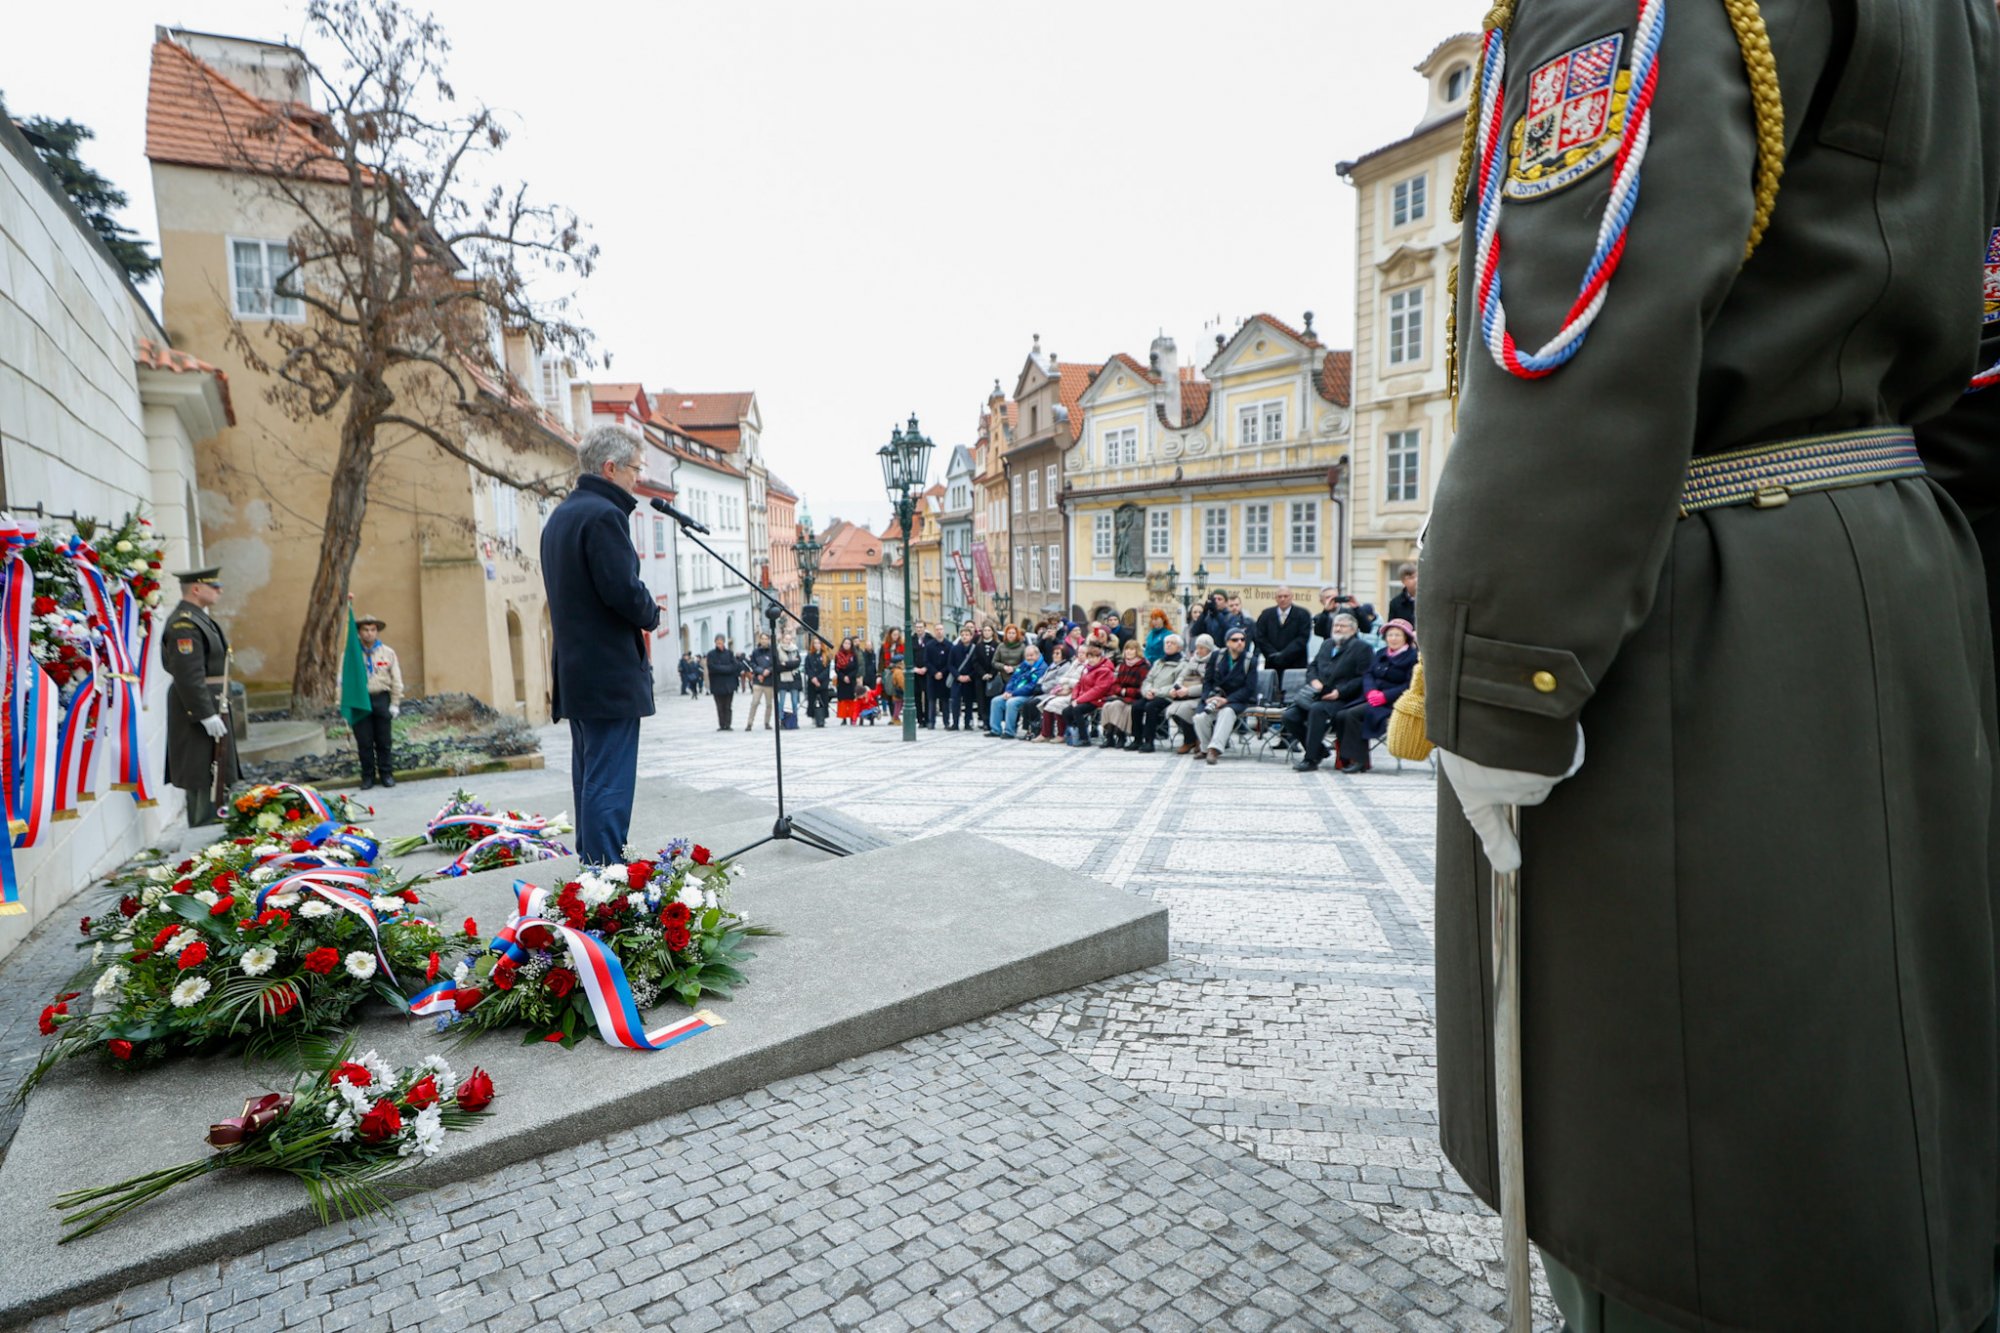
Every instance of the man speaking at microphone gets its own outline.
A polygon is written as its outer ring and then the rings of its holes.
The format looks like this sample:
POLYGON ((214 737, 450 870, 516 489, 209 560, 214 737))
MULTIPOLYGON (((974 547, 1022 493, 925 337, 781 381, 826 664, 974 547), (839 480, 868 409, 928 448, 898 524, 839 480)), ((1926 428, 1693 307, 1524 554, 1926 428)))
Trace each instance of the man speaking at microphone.
POLYGON ((629 525, 642 469, 643 441, 627 429, 608 425, 588 432, 580 447, 581 476, 573 492, 552 511, 542 531, 541 557, 552 632, 552 715, 569 721, 572 735, 572 784, 579 855, 589 864, 622 862, 634 795, 640 719, 656 710, 647 635, 658 626, 661 611, 643 580, 629 525))

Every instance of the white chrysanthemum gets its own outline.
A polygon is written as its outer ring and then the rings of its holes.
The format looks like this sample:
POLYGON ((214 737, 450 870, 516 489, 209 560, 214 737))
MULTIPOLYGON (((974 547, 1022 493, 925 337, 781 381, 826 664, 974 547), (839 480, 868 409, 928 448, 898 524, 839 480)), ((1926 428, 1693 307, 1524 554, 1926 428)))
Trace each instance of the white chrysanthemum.
POLYGON ((468 962, 461 959, 456 965, 453 971, 453 980, 456 985, 465 985, 471 974, 471 969, 468 962))
POLYGON ((370 979, 377 971, 377 964, 373 955, 362 951, 355 951, 347 954, 344 960, 345 970, 356 979, 365 980, 370 979))
POLYGON ((296 891, 286 891, 270 895, 266 900, 266 907, 289 910, 300 901, 301 894, 296 891))
POLYGON ((196 1004, 207 995, 210 989, 210 981, 201 977, 190 977, 182 980, 174 987, 170 995, 171 1003, 176 1007, 186 1008, 196 1004))
POLYGON ((387 1091, 395 1080, 396 1071, 372 1049, 356 1057, 355 1062, 368 1069, 371 1075, 370 1089, 375 1097, 387 1095, 387 1091))
POLYGON ((175 933, 171 939, 166 943, 162 951, 171 956, 178 955, 185 947, 194 942, 197 936, 191 931, 184 928, 175 933))
POLYGON ((419 1078, 425 1070, 434 1075, 440 1088, 445 1089, 455 1087, 458 1081, 453 1070, 444 1057, 434 1054, 426 1057, 419 1065, 419 1078))
POLYGON ((206 906, 213 907, 219 902, 219 896, 212 890, 204 889, 191 896, 206 906))
POLYGON ((683 885, 678 895, 678 901, 692 910, 699 910, 703 907, 704 901, 702 890, 694 882, 683 885))
POLYGON ((390 896, 376 896, 371 899, 371 905, 378 914, 389 914, 402 911, 407 905, 402 899, 390 896))
POLYGON ((439 1106, 433 1105, 418 1112, 409 1129, 410 1142, 401 1150, 405 1156, 411 1149, 425 1157, 433 1156, 443 1145, 445 1133, 439 1106))
POLYGON ((254 822, 258 829, 267 831, 276 829, 283 823, 282 813, 274 809, 268 809, 259 813, 254 822))
POLYGON ((581 899, 585 905, 593 908, 607 903, 626 888, 623 878, 624 867, 607 868, 603 874, 586 872, 578 880, 581 899), (619 878, 614 880, 610 877, 614 869, 619 878))
POLYGON ((93 995, 98 998, 109 998, 117 992, 127 976, 127 972, 123 965, 114 964, 102 973, 93 987, 93 995))
POLYGON ((270 865, 257 867, 249 873, 253 883, 265 884, 277 878, 283 872, 281 867, 270 865))
POLYGON ((626 899, 627 905, 635 910, 643 910, 646 904, 646 896, 643 892, 635 891, 627 894, 626 899))
POLYGON ((335 910, 332 906, 322 901, 315 900, 306 903, 299 909, 299 916, 306 918, 320 918, 332 915, 335 910))
POLYGON ((251 976, 259 976, 269 971, 275 963, 277 956, 275 948, 264 944, 248 950, 241 958, 240 964, 244 973, 251 976))

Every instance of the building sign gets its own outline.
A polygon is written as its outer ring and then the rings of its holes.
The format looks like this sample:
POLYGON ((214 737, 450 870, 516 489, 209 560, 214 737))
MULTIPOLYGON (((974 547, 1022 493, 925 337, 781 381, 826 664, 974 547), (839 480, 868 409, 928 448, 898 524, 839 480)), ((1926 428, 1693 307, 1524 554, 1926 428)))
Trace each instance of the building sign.
POLYGON ((976 575, 978 588, 981 592, 992 593, 997 591, 997 584, 986 544, 983 540, 975 540, 972 549, 974 570, 976 575))

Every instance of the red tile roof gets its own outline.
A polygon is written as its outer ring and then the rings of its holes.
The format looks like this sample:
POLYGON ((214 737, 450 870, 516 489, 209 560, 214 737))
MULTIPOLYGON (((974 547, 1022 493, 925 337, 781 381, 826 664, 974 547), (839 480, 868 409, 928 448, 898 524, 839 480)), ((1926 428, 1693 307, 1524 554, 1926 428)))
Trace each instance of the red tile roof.
POLYGON ((795 501, 799 498, 798 493, 793 490, 774 473, 768 473, 767 478, 767 493, 795 501))
POLYGON ((881 562, 881 539, 863 526, 837 520, 821 537, 822 551, 820 566, 823 571, 851 571, 878 566, 881 562))
POLYGON ((639 383, 592 383, 589 387, 592 404, 622 405, 632 403, 644 394, 643 385, 639 383))
POLYGON ((210 374, 217 380, 227 423, 233 427, 236 422, 228 379, 226 373, 191 354, 175 350, 148 338, 141 337, 135 341, 135 359, 141 367, 177 373, 210 374))
POLYGON ((656 413, 646 422, 651 429, 648 433, 648 439, 677 459, 733 477, 744 477, 745 473, 731 464, 720 459, 704 455, 691 447, 689 442, 696 438, 656 413))
POLYGON ((1322 398, 1341 406, 1351 406, 1352 353, 1348 351, 1328 351, 1315 377, 1315 385, 1322 398))
POLYGON ((1180 425, 1186 427, 1201 421, 1207 413, 1211 398, 1211 384, 1207 381, 1193 376, 1189 373, 1192 368, 1183 368, 1180 387, 1181 401, 1181 412, 1180 425))
POLYGON ((678 424, 687 427, 737 427, 748 409, 754 395, 750 392, 691 393, 663 389, 658 395, 660 409, 678 424))
POLYGON ((217 169, 270 172, 338 182, 347 180, 346 169, 332 156, 333 152, 300 126, 289 104, 275 104, 259 99, 172 41, 162 38, 153 45, 147 104, 146 155, 151 161, 217 169))
POLYGON ((1260 312, 1250 318, 1263 322, 1284 333, 1296 341, 1304 343, 1318 342, 1317 335, 1309 335, 1267 313, 1260 312))
POLYGON ((1081 363, 1058 362, 1058 399, 1068 414, 1068 430, 1073 442, 1080 437, 1082 429, 1082 413, 1077 409, 1080 399, 1102 366, 1081 363))

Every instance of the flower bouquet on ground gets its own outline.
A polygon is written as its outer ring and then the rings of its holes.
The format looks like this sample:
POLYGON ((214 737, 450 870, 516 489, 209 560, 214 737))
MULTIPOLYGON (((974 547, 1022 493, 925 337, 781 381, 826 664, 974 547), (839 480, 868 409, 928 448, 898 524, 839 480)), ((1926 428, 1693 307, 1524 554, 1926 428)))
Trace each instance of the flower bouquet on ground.
POLYGON ((755 955, 746 948, 748 937, 772 933, 729 908, 727 892, 741 871, 694 844, 676 840, 654 858, 588 869, 553 892, 517 881, 515 913, 484 951, 461 958, 448 977, 416 996, 411 1012, 436 1016, 440 1031, 459 1026, 467 1036, 499 1027, 521 1027, 524 1043, 550 1041, 572 1046, 592 1025, 607 1043, 628 1049, 658 1050, 721 1023, 705 1010, 652 1032, 646 1031, 638 1013, 670 995, 691 1006, 706 994, 726 999, 743 978, 741 966, 755 955))
POLYGON ((384 1178, 437 1153, 448 1131, 467 1129, 485 1115, 495 1093, 490 1076, 477 1068, 460 1083, 443 1057, 432 1055, 415 1067, 392 1071, 372 1050, 350 1059, 351 1043, 341 1047, 327 1066, 302 1074, 291 1091, 244 1099, 242 1114, 211 1125, 206 1141, 216 1150, 209 1156, 110 1185, 72 1191, 59 1196, 54 1206, 64 1214, 62 1244, 87 1235, 171 1187, 220 1170, 259 1167, 289 1173, 303 1182, 320 1223, 388 1211, 393 1202, 381 1185, 384 1178))
POLYGON ((551 818, 514 811, 493 811, 467 791, 457 789, 427 824, 424 832, 393 841, 387 850, 398 857, 428 846, 458 853, 453 862, 430 873, 428 877, 454 877, 570 855, 571 851, 558 840, 559 835, 571 831, 564 814, 551 818))
POLYGON ((331 1047, 370 995, 402 1007, 406 988, 437 975, 439 950, 474 940, 443 932, 420 915, 420 895, 385 875, 338 858, 355 856, 339 840, 373 844, 360 834, 332 834, 317 847, 306 839, 241 838, 222 841, 171 867, 154 865, 103 916, 80 923, 92 963, 40 1015, 40 1031, 51 1040, 14 1095, 17 1103, 58 1063, 93 1051, 112 1065, 138 1065, 180 1054, 242 1048, 249 1054, 309 1059, 331 1047))
POLYGON ((292 783, 254 785, 230 802, 224 827, 231 836, 254 835, 301 827, 313 827, 330 821, 336 824, 354 823, 372 814, 373 810, 349 796, 338 794, 328 796, 311 787, 292 783))

